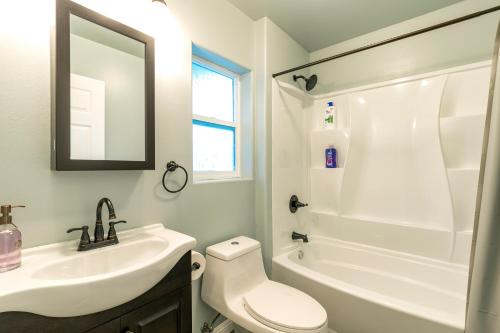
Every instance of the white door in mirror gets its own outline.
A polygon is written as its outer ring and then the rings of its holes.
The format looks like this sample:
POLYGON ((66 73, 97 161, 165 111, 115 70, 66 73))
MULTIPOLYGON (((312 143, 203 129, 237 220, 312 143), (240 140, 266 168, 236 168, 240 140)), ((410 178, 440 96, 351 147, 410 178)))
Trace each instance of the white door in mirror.
POLYGON ((71 155, 71 159, 76 160, 105 160, 105 82, 79 75, 71 74, 71 155))

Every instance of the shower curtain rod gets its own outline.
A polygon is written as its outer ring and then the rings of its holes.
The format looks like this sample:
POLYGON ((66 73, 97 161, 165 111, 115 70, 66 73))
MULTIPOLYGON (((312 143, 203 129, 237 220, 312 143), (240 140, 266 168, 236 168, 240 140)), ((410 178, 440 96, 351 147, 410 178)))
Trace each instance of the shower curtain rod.
POLYGON ((435 30, 458 23, 481 16, 500 10, 500 5, 488 9, 476 12, 460 17, 437 24, 400 35, 384 40, 370 44, 351 50, 344 52, 322 59, 299 66, 283 71, 276 73, 272 75, 273 78, 299 70, 340 58, 357 53, 394 42, 418 35, 435 30))

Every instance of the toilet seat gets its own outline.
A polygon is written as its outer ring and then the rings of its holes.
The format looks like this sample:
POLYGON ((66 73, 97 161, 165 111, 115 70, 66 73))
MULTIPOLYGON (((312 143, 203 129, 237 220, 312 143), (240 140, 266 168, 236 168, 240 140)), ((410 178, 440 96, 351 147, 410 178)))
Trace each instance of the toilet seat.
POLYGON ((314 299, 308 295, 296 289, 283 284, 267 280, 262 283, 248 293, 244 295, 243 299, 245 309, 254 319, 267 326, 280 331, 294 333, 302 331, 313 331, 319 329, 325 325, 327 321, 327 316, 326 312, 320 304, 314 299))

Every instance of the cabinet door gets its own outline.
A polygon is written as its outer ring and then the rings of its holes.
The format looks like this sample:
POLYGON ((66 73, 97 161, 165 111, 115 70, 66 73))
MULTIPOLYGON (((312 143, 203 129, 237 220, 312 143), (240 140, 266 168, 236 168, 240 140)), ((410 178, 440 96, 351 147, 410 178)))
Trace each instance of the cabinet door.
POLYGON ((182 290, 163 297, 144 306, 121 317, 121 333, 181 333, 182 310, 182 290))
POLYGON ((120 319, 116 319, 114 320, 109 322, 93 329, 85 333, 119 333, 120 331, 120 319))

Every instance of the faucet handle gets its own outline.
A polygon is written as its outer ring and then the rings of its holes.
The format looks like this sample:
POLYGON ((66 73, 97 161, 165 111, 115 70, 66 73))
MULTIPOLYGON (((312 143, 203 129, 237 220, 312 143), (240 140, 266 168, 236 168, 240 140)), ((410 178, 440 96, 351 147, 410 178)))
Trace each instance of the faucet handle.
POLYGON ((80 241, 80 246, 85 245, 87 245, 91 243, 90 237, 88 231, 89 227, 87 226, 83 226, 79 228, 72 228, 68 230, 67 229, 67 233, 71 233, 72 232, 81 230, 82 232, 81 238, 80 241))
POLYGON ((127 223, 127 221, 121 220, 122 221, 110 222, 109 223, 109 228, 108 235, 107 239, 110 240, 114 240, 118 241, 116 233, 115 226, 117 224, 123 223, 127 223))
POLYGON ((291 213, 296 213, 299 208, 305 207, 309 206, 307 205, 309 204, 300 202, 298 197, 296 196, 298 195, 292 195, 289 201, 289 209, 291 213))

